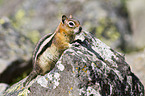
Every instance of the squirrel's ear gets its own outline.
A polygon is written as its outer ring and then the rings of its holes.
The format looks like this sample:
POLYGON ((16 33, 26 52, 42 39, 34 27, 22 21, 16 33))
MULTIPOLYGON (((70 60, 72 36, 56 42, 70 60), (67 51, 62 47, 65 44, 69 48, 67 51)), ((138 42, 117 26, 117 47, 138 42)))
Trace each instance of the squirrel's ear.
POLYGON ((69 18, 73 18, 72 14, 71 16, 70 14, 69 18))
POLYGON ((67 18, 64 14, 62 17, 62 23, 64 23, 67 18))

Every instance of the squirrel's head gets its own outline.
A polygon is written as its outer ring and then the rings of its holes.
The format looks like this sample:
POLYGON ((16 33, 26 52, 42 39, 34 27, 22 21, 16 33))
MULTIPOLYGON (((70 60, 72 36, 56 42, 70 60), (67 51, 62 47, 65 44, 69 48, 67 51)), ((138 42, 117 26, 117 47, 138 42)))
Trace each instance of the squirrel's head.
POLYGON ((70 32, 73 34, 77 34, 81 32, 82 31, 82 27, 80 26, 80 22, 78 20, 74 19, 73 18, 71 14, 69 18, 67 18, 64 14, 62 17, 62 21, 61 24, 62 22, 62 27, 63 27, 65 31, 70 32))

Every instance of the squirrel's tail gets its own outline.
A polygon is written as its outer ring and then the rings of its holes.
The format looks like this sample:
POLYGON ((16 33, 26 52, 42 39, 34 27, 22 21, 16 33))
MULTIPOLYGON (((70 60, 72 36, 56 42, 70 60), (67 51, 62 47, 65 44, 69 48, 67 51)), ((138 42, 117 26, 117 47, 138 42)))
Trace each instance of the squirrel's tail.
POLYGON ((37 76, 37 73, 34 69, 28 76, 28 77, 23 83, 23 85, 24 87, 29 84, 29 82, 37 76))

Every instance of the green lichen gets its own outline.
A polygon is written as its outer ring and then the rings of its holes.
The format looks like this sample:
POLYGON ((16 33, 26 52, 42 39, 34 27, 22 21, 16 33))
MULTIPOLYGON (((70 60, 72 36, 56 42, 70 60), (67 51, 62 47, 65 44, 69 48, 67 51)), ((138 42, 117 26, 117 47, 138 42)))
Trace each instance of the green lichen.
POLYGON ((0 5, 2 5, 4 1, 5 0, 0 0, 0 5))
POLYGON ((120 36, 119 32, 118 32, 116 27, 114 23, 111 19, 107 18, 103 18, 98 21, 98 26, 94 28, 95 27, 89 29, 92 31, 92 30, 96 32, 95 35, 96 33, 96 37, 108 44, 110 45, 112 41, 113 42, 116 41, 120 36))
POLYGON ((37 43, 40 38, 40 32, 36 31, 38 30, 34 30, 32 31, 27 34, 29 39, 35 44, 37 43))
POLYGON ((13 18, 11 18, 11 23, 14 28, 19 29, 22 27, 22 24, 23 26, 25 22, 27 22, 26 14, 24 10, 23 9, 19 9, 15 14, 13 18))
POLYGON ((17 91, 22 89, 22 88, 21 84, 15 84, 17 85, 13 86, 7 90, 6 89, 6 93, 13 93, 17 91))
POLYGON ((15 15, 15 17, 18 21, 19 20, 23 19, 25 15, 25 11, 22 9, 20 9, 20 11, 19 9, 15 15))
POLYGON ((0 20, 0 24, 4 24, 5 22, 5 20, 1 18, 0 20))
POLYGON ((24 89, 23 91, 18 94, 18 96, 28 96, 29 91, 30 92, 28 89, 24 89))

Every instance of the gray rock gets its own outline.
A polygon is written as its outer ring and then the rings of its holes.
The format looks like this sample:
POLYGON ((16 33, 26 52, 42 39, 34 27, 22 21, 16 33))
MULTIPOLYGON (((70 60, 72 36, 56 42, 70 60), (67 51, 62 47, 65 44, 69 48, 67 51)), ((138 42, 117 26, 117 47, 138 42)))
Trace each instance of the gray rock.
POLYGON ((0 19, 4 21, 2 22, 4 23, 0 24, 0 82, 10 83, 12 79, 13 78, 21 74, 28 68, 32 65, 31 62, 31 56, 33 48, 34 47, 32 42, 25 36, 16 30, 11 25, 9 21, 11 21, 6 17, 0 19))
POLYGON ((68 48, 60 58, 53 69, 50 72, 43 76, 37 76, 37 78, 32 80, 28 85, 29 86, 23 87, 23 83, 26 79, 26 78, 22 80, 5 91, 4 95, 7 96, 25 95, 32 96, 86 96, 126 96, 144 96, 144 87, 140 81, 131 71, 129 66, 125 61, 124 56, 117 52, 112 49, 98 39, 93 37, 86 32, 84 31, 76 37, 77 41, 73 43, 73 45, 69 50, 68 48))
MULTIPOLYGON (((128 14, 125 2, 124 0, 108 0, 110 1, 102 0, 70 0, 72 1, 64 0, 42 0, 44 1, 36 0, 22 0, 18 2, 18 0, 14 0, 17 5, 22 5, 13 9, 12 7, 11 9, 12 13, 9 15, 13 16, 13 20, 16 24, 18 28, 24 31, 23 33, 27 36, 32 37, 28 35, 34 34, 33 32, 37 30, 39 35, 43 35, 50 32, 53 32, 56 28, 59 22, 58 21, 63 14, 68 15, 72 14, 75 17, 79 18, 80 23, 81 22, 85 29, 91 32, 96 36, 101 39, 106 43, 110 45, 115 48, 119 48, 123 50, 123 51, 128 49, 129 47, 129 50, 132 50, 134 43, 130 42, 132 41, 131 35, 132 37, 132 33, 129 20, 130 20, 128 14)), ((5 10, 3 13, 3 8, 0 8, 1 14, 5 14, 5 10)), ((6 6, 1 6, 4 7, 10 7, 8 6, 6 1, 6 6)), ((12 5, 14 6, 13 2, 12 5)))

